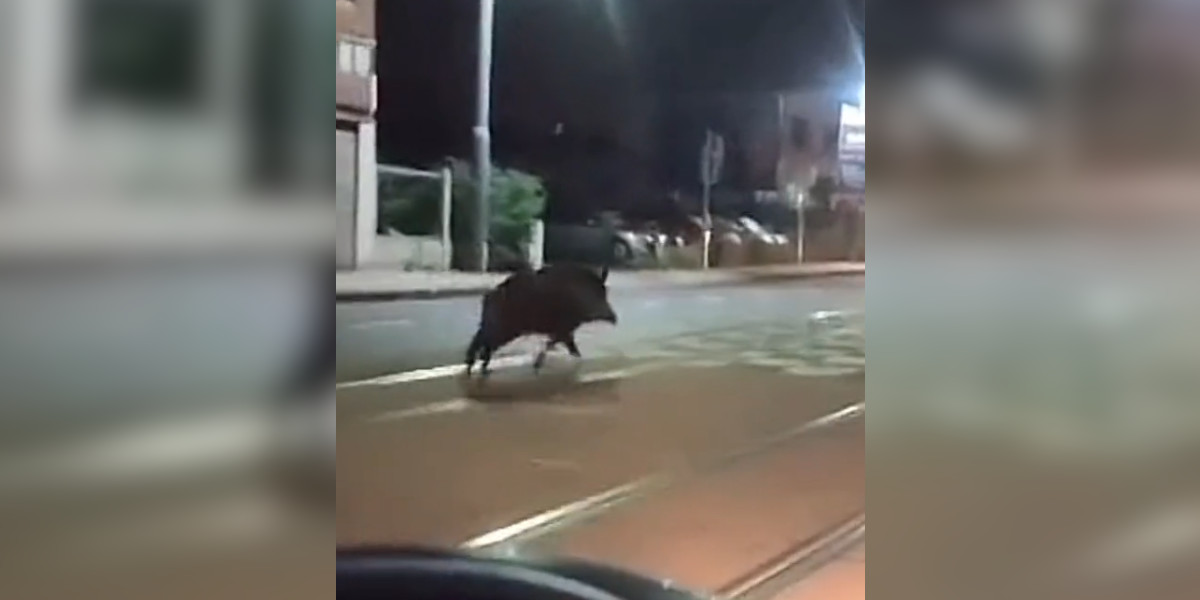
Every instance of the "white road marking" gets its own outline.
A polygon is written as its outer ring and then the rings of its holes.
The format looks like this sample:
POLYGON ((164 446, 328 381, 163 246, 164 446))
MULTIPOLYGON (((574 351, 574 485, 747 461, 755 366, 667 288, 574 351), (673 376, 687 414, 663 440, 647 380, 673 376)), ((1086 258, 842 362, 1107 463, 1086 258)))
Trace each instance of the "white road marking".
POLYGON ((413 321, 409 319, 395 319, 391 320, 373 321, 364 323, 360 323, 350 326, 349 329, 354 330, 361 330, 388 327, 408 327, 412 325, 413 321))
POLYGON ((665 302, 662 300, 647 300, 642 303, 642 308, 652 309, 656 309, 665 305, 665 302))
POLYGON ((724 366, 728 366, 732 363, 728 360, 716 359, 695 359, 680 363, 680 367, 691 368, 716 368, 724 366))
POLYGON ((825 367, 803 364, 799 364, 786 369, 785 372, 792 375, 807 377, 825 377, 844 376, 862 373, 864 371, 859 368, 840 367, 826 366, 825 367))
POLYGON ((641 366, 585 374, 579 377, 578 381, 582 383, 593 383, 616 379, 622 379, 636 376, 656 369, 659 365, 643 365, 641 366))
POLYGON ((725 298, 721 296, 711 295, 705 295, 700 297, 700 302, 709 304, 720 303, 725 302, 725 298))
MULTIPOLYGON (((465 366, 461 364, 455 364, 423 369, 401 372, 363 380, 339 383, 337 389, 348 389, 362 387, 381 387, 456 376, 465 373, 465 366)), ((530 364, 534 358, 527 355, 495 357, 490 364, 492 368, 504 368, 517 367, 530 364)))
MULTIPOLYGON (((544 526, 569 517, 590 511, 635 493, 640 489, 669 483, 673 476, 670 472, 661 472, 616 487, 589 497, 536 514, 522 520, 480 535, 465 542, 461 546, 468 549, 479 549, 506 543, 544 526)), ((801 430, 812 430, 829 426, 865 414, 865 403, 859 403, 826 415, 804 424, 801 430)), ((786 438, 795 435, 796 430, 785 434, 786 438)))
POLYGON ((392 422, 412 418, 462 412, 475 408, 476 404, 469 400, 461 398, 423 405, 411 408, 384 413, 368 420, 372 423, 392 422))
POLYGON ((633 482, 563 506, 543 512, 520 521, 484 534, 465 542, 462 546, 469 549, 486 547, 506 541, 543 525, 560 519, 567 515, 579 512, 593 506, 601 505, 613 498, 617 498, 637 488, 641 482, 633 482))

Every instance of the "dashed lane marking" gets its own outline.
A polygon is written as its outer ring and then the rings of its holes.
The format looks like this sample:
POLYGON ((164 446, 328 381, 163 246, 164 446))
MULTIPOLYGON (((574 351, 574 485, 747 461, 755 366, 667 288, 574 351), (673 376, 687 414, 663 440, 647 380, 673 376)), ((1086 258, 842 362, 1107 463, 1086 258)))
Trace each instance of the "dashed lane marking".
POLYGON ((444 414, 464 412, 476 408, 477 404, 463 397, 450 400, 433 403, 410 408, 387 412, 370 419, 368 422, 375 423, 393 422, 407 419, 444 414))
MULTIPOLYGON (((382 387, 456 376, 465 373, 465 365, 457 364, 395 373, 369 379, 341 383, 337 385, 337 389, 347 389, 363 387, 382 387)), ((526 355, 495 357, 491 363, 492 369, 518 367, 531 364, 533 357, 526 355)))

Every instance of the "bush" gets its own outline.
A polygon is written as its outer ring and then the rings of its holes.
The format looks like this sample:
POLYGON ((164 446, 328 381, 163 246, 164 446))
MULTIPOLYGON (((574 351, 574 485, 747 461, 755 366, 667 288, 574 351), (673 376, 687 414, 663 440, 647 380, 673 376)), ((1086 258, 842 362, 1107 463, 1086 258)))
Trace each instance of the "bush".
POLYGON ((379 177, 378 196, 379 213, 378 218, 377 233, 383 234, 392 229, 409 236, 435 235, 440 231, 442 186, 441 181, 391 175, 381 173, 379 177))
MULTIPOLYGON (((490 208, 490 225, 489 238, 494 245, 522 254, 532 235, 532 224, 542 215, 546 202, 546 192, 543 182, 536 176, 513 169, 493 168, 489 198, 490 208)), ((451 163, 454 182, 453 193, 454 200, 453 227, 456 241, 470 242, 475 222, 477 186, 472 165, 466 161, 454 159, 451 163)))
MULTIPOLYGON (((542 215, 546 202, 546 190, 540 178, 515 169, 494 168, 489 196, 491 212, 489 238, 495 255, 509 257, 508 263, 525 256, 525 249, 531 240, 533 223, 542 215)), ((380 174, 379 185, 379 214, 377 232, 382 234, 392 229, 409 236, 437 235, 440 231, 442 182, 435 180, 380 174)), ((470 245, 474 240, 477 188, 472 163, 453 158, 450 162, 452 181, 452 238, 455 245, 470 245)))

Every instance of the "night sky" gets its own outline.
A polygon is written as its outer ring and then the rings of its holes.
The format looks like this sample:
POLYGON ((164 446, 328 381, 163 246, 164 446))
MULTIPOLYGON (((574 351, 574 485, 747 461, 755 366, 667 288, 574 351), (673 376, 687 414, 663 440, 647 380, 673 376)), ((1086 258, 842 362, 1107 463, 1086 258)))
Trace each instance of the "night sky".
MULTIPOLYGON (((854 23, 862 30, 863 0, 497 0, 492 116, 494 158, 498 164, 530 170, 548 179, 552 199, 593 210, 595 206, 647 201, 694 179, 693 139, 731 109, 762 112, 774 92, 821 85, 856 87, 841 6, 850 4, 854 23), (713 100, 725 107, 714 113, 713 100)), ((381 0, 378 5, 380 103, 379 142, 380 162, 418 166, 432 164, 447 156, 470 157, 474 100, 478 0, 381 0)), ((753 188, 761 183, 743 178, 729 185, 753 188)))

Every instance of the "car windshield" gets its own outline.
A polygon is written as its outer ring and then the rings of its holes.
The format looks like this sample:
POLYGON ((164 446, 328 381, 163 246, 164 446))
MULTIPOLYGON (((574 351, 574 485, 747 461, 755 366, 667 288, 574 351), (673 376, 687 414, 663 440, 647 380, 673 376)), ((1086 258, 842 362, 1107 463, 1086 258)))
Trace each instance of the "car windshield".
POLYGON ((510 556, 579 557, 677 583, 687 588, 739 597, 772 583, 782 595, 833 560, 861 561, 865 523, 865 346, 863 213, 803 204, 814 173, 839 179, 839 105, 856 102, 863 74, 854 48, 812 44, 812 16, 855 30, 857 21, 801 1, 768 2, 751 11, 734 2, 612 2, 496 3, 490 90, 490 144, 464 145, 474 128, 476 45, 444 41, 474 34, 477 14, 460 3, 378 3, 380 112, 362 118, 377 127, 379 165, 364 175, 347 159, 348 179, 378 184, 375 234, 366 245, 347 242, 337 286, 337 532, 339 547, 420 546, 510 556), (806 65, 830 67, 829 77, 797 78, 806 65), (776 68, 753 57, 802 56, 776 68))

